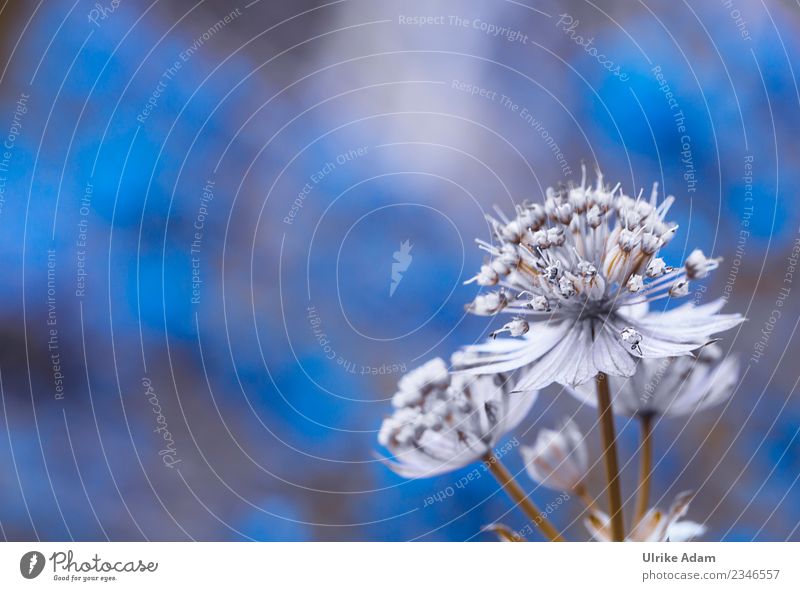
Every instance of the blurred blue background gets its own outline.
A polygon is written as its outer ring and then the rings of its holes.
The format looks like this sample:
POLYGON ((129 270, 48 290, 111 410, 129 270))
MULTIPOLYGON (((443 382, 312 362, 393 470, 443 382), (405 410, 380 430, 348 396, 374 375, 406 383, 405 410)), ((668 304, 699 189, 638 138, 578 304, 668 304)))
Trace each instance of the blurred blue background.
MULTIPOLYGON (((376 461, 376 432, 400 374, 423 361, 483 338, 495 322, 463 315, 476 286, 461 287, 483 260, 472 239, 489 237, 483 216, 495 204, 507 211, 523 199, 540 199, 547 185, 579 180, 582 161, 633 193, 656 182, 677 200, 671 216, 682 228, 666 254, 675 263, 697 246, 726 259, 698 296, 705 300, 722 295, 750 320, 722 342, 742 359, 746 374, 730 404, 683 423, 664 421, 657 426, 655 496, 663 507, 681 489, 699 490, 689 516, 710 526, 706 540, 800 540, 800 402, 797 395, 797 288, 784 281, 797 259, 800 99, 796 77, 800 8, 789 2, 632 3, 428 1, 168 2, 50 1, 45 6, 17 3, 2 10, 0 253, 5 269, 0 287, 0 425, 0 534, 7 540, 488 540, 480 526, 500 520, 518 529, 526 523, 486 476, 458 489, 459 473, 405 482, 376 461), (413 262, 390 296, 392 255, 408 239, 413 262), (425 498, 450 489, 453 494, 426 507, 425 498)), ((555 388, 547 389, 515 437, 525 443, 568 413, 591 426, 593 415, 555 388)), ((636 478, 637 429, 620 421, 627 490, 636 478)), ((551 515, 572 539, 587 539, 576 506, 551 515)), ((544 507, 558 495, 539 487, 532 495, 544 507)), ((520 460, 512 453, 507 464, 520 472, 520 460)), ((601 470, 589 482, 600 487, 601 470)))

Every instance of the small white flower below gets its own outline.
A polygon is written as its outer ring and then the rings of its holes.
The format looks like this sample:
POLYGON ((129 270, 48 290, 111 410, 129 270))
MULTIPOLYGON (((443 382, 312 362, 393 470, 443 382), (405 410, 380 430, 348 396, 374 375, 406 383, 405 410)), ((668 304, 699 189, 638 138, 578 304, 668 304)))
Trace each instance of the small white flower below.
POLYGON ((588 453, 584 442, 584 438, 574 421, 566 420, 560 431, 545 429, 541 430, 533 447, 521 446, 520 451, 529 476, 535 481, 550 488, 567 492, 573 492, 580 487, 589 467, 588 453))
POLYGON ((536 392, 512 393, 508 377, 501 374, 487 376, 451 375, 444 361, 437 357, 401 378, 392 401, 397 410, 383 421, 378 437, 378 442, 394 454, 394 460, 385 460, 389 467, 404 477, 429 477, 459 468, 484 458, 509 430, 513 429, 526 415, 536 399, 536 392))
MULTIPOLYGON (((654 508, 649 510, 628 535, 625 541, 630 542, 681 542, 690 541, 703 535, 706 530, 706 526, 687 520, 681 521, 687 512, 694 493, 689 490, 678 495, 668 513, 664 514, 661 510, 654 508)), ((585 525, 594 539, 601 542, 608 542, 612 541, 609 515, 594 509, 585 521, 585 525)))

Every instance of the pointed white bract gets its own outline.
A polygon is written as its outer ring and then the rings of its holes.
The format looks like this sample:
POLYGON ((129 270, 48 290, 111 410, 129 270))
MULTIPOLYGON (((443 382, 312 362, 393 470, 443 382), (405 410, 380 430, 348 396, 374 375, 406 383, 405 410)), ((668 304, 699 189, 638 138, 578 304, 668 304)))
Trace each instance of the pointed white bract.
POLYGON ((649 200, 625 195, 618 185, 612 188, 604 185, 600 174, 595 187, 587 186, 585 176, 581 185, 557 190, 548 189, 544 205, 534 203, 519 206, 513 219, 489 217, 496 244, 477 242, 492 258, 471 281, 498 289, 478 295, 466 309, 477 315, 511 314, 516 318, 497 331, 520 336, 466 348, 464 371, 479 374, 527 368, 517 387, 521 390, 541 388, 553 382, 575 385, 587 382, 600 372, 610 375, 631 376, 635 372, 637 360, 685 355, 707 343, 711 335, 736 326, 743 320, 739 314, 719 314, 723 300, 702 306, 690 304, 662 313, 650 311, 651 302, 688 295, 691 281, 704 277, 719 264, 695 249, 682 267, 670 268, 657 254, 673 237, 677 227, 664 219, 674 199, 670 196, 659 203, 655 185, 649 200))
POLYGON ((395 459, 385 461, 397 473, 406 477, 432 476, 459 468, 483 458, 507 432, 517 426, 528 412, 536 398, 536 392, 512 393, 507 377, 501 374, 474 376, 459 374, 451 375, 444 361, 437 357, 409 373, 401 379, 392 401, 396 411, 384 420, 378 436, 379 443, 391 451, 395 459))
MULTIPOLYGON (((626 538, 626 542, 681 542, 690 541, 703 535, 706 530, 706 526, 687 520, 681 520, 687 512, 694 493, 688 491, 679 494, 667 514, 655 508, 649 510, 645 515, 634 527, 626 538)), ((600 511, 593 510, 585 521, 585 525, 594 539, 603 542, 612 542, 609 516, 600 511)))
POLYGON ((574 421, 566 420, 560 431, 544 429, 539 432, 536 442, 533 447, 523 446, 520 450, 528 475, 535 481, 550 488, 567 492, 572 492, 579 488, 588 471, 589 465, 588 453, 584 442, 584 438, 574 421))
MULTIPOLYGON (((629 378, 609 376, 609 386, 613 399, 613 409, 616 414, 627 416, 686 416, 721 403, 729 398, 738 381, 739 364, 735 357, 724 357, 722 349, 717 345, 712 343, 698 350, 692 358, 688 356, 642 360, 637 372, 629 378)), ((568 389, 577 398, 587 404, 596 405, 596 395, 590 383, 568 389)))

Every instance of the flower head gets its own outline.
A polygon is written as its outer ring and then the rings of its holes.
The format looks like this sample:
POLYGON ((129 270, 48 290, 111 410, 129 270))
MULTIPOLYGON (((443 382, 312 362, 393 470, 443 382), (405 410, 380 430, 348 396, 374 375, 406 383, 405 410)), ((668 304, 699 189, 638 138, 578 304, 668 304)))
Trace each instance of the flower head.
POLYGON ((471 281, 484 286, 496 286, 498 290, 478 295, 466 309, 477 315, 511 314, 515 317, 492 335, 504 332, 520 337, 467 348, 466 369, 474 373, 490 373, 528 368, 517 388, 536 389, 555 382, 571 385, 585 383, 600 372, 627 377, 635 372, 637 358, 657 358, 684 355, 707 343, 710 336, 739 324, 741 316, 719 314, 723 301, 701 306, 691 304, 663 313, 649 311, 652 301, 687 296, 692 281, 703 278, 719 264, 696 249, 681 267, 669 267, 659 255, 660 249, 671 241, 678 227, 664 220, 674 199, 670 196, 659 203, 655 185, 649 200, 624 194, 618 185, 612 188, 604 185, 600 174, 596 186, 587 186, 585 176, 580 186, 548 190, 544 205, 530 202, 518 207, 514 219, 488 217, 496 243, 477 242, 492 258, 471 281))
MULTIPOLYGON (((688 506, 694 495, 690 490, 679 494, 667 514, 656 508, 650 509, 634 527, 625 540, 629 542, 681 542, 690 541, 704 534, 706 530, 706 526, 687 520, 682 520, 688 510, 688 506)), ((593 510, 585 521, 585 525, 594 539, 603 542, 611 542, 610 521, 608 515, 598 510, 593 510)))
POLYGON ((589 461, 583 435, 573 421, 567 419, 560 431, 544 429, 540 432, 533 447, 524 446, 519 449, 525 463, 528 474, 533 480, 551 488, 567 492, 574 491, 579 488, 588 471, 589 461))
POLYGON ((449 373, 447 366, 441 358, 436 358, 410 372, 399 381, 398 390, 392 400, 395 412, 384 420, 378 435, 379 443, 390 450, 395 456, 395 461, 387 460, 387 464, 400 475, 408 477, 432 476, 462 467, 481 458, 491 450, 503 436, 523 419, 536 399, 536 392, 511 393, 511 386, 506 376, 500 374, 475 376, 449 373))

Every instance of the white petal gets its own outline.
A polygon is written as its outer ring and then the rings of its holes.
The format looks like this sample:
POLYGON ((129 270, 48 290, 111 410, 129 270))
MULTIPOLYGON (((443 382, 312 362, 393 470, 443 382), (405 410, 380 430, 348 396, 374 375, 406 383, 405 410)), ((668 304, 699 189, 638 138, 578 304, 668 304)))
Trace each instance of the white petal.
POLYGON ((606 514, 599 510, 595 510, 590 512, 590 516, 584 520, 585 527, 586 527, 592 537, 599 542, 611 542, 610 518, 606 514))
POLYGON ((538 396, 538 390, 529 390, 522 392, 514 392, 505 396, 507 405, 506 415, 503 421, 503 432, 507 433, 517 427, 522 420, 527 416, 538 396))
POLYGON ((635 524, 628 536, 629 540, 637 542, 657 542, 666 541, 664 534, 667 524, 664 516, 657 508, 650 508, 640 521, 635 524))
MULTIPOLYGON (((480 356, 470 360, 471 367, 460 369, 456 373, 467 373, 476 374, 497 373, 511 371, 535 362, 558 344, 569 330, 570 322, 566 321, 555 325, 550 325, 543 323, 537 323, 525 337, 520 339, 498 339, 494 342, 502 342, 495 353, 480 356)), ((482 353, 492 351, 491 343, 466 347, 465 352, 469 355, 473 352, 482 353)))
POLYGON ((673 523, 667 530, 667 537, 669 542, 684 542, 693 540, 703 535, 707 530, 705 525, 686 520, 673 523))
POLYGON ((587 382, 577 386, 565 386, 565 390, 574 397, 581 403, 596 407, 597 403, 596 398, 596 390, 594 382, 587 382))
POLYGON ((738 382, 740 365, 737 358, 733 357, 727 357, 713 370, 709 379, 712 383, 707 395, 700 402, 697 411, 714 406, 726 400, 732 393, 738 382))
POLYGON ((543 356, 528 367, 527 371, 515 387, 516 391, 540 389, 554 382, 569 384, 568 376, 574 375, 575 356, 590 356, 590 351, 576 347, 581 331, 580 322, 570 328, 562 339, 543 356))
POLYGON ((677 377, 681 381, 673 386, 669 384, 659 385, 659 396, 663 398, 661 406, 665 415, 674 416, 680 416, 690 414, 721 403, 730 396, 738 381, 738 361, 731 356, 722 361, 715 367, 708 367, 700 361, 692 360, 692 365, 686 369, 692 372, 689 378, 677 377))
POLYGON ((635 304, 624 305, 619 311, 624 311, 624 315, 628 318, 633 319, 642 318, 648 314, 649 310, 649 305, 647 301, 641 301, 635 304))
POLYGON ((527 446, 520 446, 520 453, 527 472, 529 476, 534 482, 543 483, 547 478, 547 474, 541 470, 539 466, 534 461, 537 455, 536 451, 533 447, 527 446))
POLYGON ((659 529, 659 539, 667 540, 669 530, 687 513, 689 505, 694 495, 694 491, 685 491, 678 494, 661 526, 659 529))
POLYGON ((589 464, 589 459, 588 450, 586 444, 586 439, 575 422, 570 418, 565 422, 564 429, 565 436, 572 442, 573 454, 572 458, 576 463, 579 468, 584 474, 588 472, 589 464))
MULTIPOLYGON (((643 391, 634 385, 640 381, 631 377, 623 377, 608 375, 609 387, 612 399, 612 406, 614 414, 625 416, 634 416, 645 406, 638 393, 643 391)), ((568 392, 579 401, 592 407, 597 407, 597 396, 596 385, 593 381, 571 388, 567 388, 568 392)))
MULTIPOLYGON (((634 328, 640 333, 642 338, 637 344, 638 350, 631 349, 629 355, 644 358, 652 358, 671 357, 690 354, 694 350, 705 344, 707 339, 697 340, 675 340, 678 338, 676 332, 673 328, 653 328, 645 324, 641 324, 641 320, 631 321, 634 328)), ((618 335, 623 330, 623 326, 615 325, 618 335)))
POLYGON ((408 454, 414 454, 414 459, 408 458, 402 461, 394 461, 387 458, 380 458, 383 463, 393 471, 404 478, 415 478, 432 477, 461 467, 460 465, 451 467, 446 463, 442 462, 435 463, 431 461, 421 459, 421 455, 417 452, 405 452, 408 454))
POLYGON ((576 342, 572 357, 572 363, 565 368, 565 373, 559 382, 563 384, 568 384, 572 385, 584 383, 595 378, 598 372, 595 362, 595 356, 594 351, 598 344, 592 341, 592 326, 590 322, 580 322, 580 332, 576 339, 576 342))
POLYGON ((597 334, 592 352, 594 364, 597 370, 610 375, 629 377, 635 373, 637 363, 635 359, 622 344, 615 329, 606 322, 597 334))
MULTIPOLYGON (((738 314, 717 314, 725 302, 722 298, 710 303, 698 306, 692 303, 686 304, 665 312, 653 312, 639 318, 631 319, 640 329, 644 329, 652 334, 659 334, 662 339, 678 343, 697 342, 702 344, 713 335, 734 327, 744 321, 743 317, 738 314)), ((626 309, 622 308, 619 315, 625 316, 626 309)))

